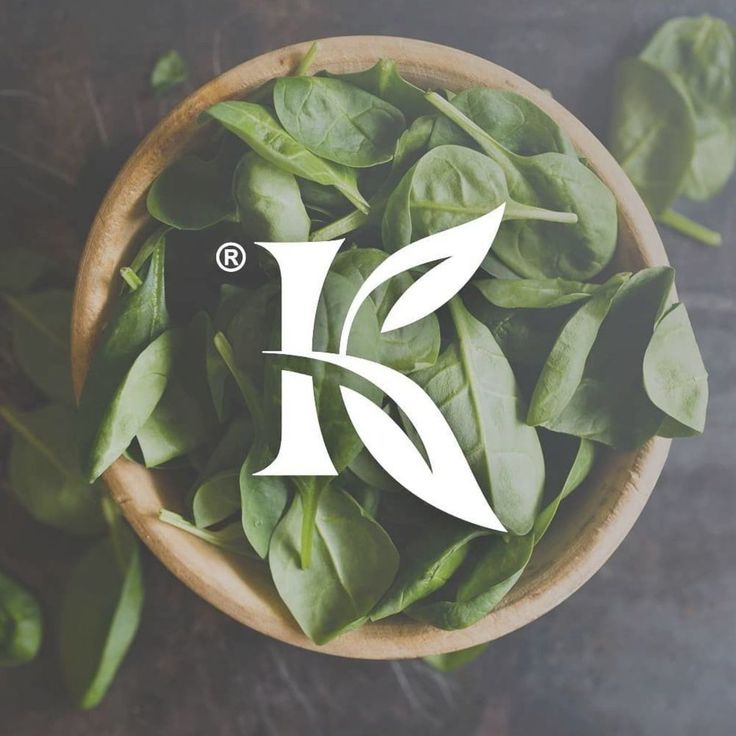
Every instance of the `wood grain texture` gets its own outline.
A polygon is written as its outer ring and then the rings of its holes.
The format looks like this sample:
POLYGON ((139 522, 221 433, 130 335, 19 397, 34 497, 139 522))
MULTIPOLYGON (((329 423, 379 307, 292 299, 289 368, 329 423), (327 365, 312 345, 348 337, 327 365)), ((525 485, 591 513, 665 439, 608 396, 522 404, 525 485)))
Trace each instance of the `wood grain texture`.
MULTIPOLYGON (((175 575, 205 599, 239 621, 259 631, 297 646, 337 655, 373 659, 415 657, 458 649, 497 638, 534 620, 556 606, 593 575, 623 540, 644 506, 661 471, 670 445, 669 440, 655 439, 635 453, 607 453, 584 490, 572 497, 540 546, 521 581, 501 605, 482 621, 462 631, 446 632, 400 618, 368 625, 319 648, 303 635, 278 598, 264 570, 229 557, 205 543, 156 520, 160 506, 175 506, 180 494, 168 486, 166 477, 120 459, 104 476, 113 496, 142 539, 175 575)), ((115 180, 94 221, 80 267, 72 324, 72 355, 75 390, 79 391, 114 291, 111 287, 146 221, 144 194, 157 174, 193 142, 198 113, 218 100, 241 97, 272 77, 283 75, 294 67, 310 44, 301 43, 264 55, 240 65, 201 88, 172 111, 139 146, 115 180)), ((355 71, 371 65, 381 57, 395 58, 403 74, 421 86, 460 89, 474 85, 511 89, 531 99, 559 123, 615 195, 619 206, 619 240, 616 265, 629 269, 668 263, 659 235, 641 199, 606 149, 578 120, 543 91, 501 67, 469 54, 431 43, 399 38, 355 36, 320 40, 319 67, 335 71, 355 71)))

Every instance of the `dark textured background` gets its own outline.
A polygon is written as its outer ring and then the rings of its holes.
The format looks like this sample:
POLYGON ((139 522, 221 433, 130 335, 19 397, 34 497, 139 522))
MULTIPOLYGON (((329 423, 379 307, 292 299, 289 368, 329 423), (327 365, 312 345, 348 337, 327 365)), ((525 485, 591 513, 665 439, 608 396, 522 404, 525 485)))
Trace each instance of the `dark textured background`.
MULTIPOLYGON (((736 350, 734 344, 736 253, 735 181, 716 201, 697 210, 699 217, 725 234, 723 249, 707 249, 662 232, 711 374, 712 398, 708 429, 703 439, 676 442, 655 494, 632 533, 604 569, 574 597, 541 620, 493 645, 483 658, 452 677, 435 674, 418 662, 368 663, 336 659, 296 650, 242 628, 194 596, 153 559, 147 559, 147 599, 141 631, 106 701, 92 714, 77 713, 68 705, 60 685, 53 648, 48 642, 36 664, 0 674, 0 735, 5 736, 156 736, 338 734, 487 734, 720 736, 733 733, 736 719, 736 549, 735 514, 736 350)), ((191 66, 190 91, 216 73, 261 52, 296 41, 331 35, 369 33, 411 36, 447 44, 487 57, 545 87, 600 135, 605 133, 614 64, 622 55, 637 51, 657 25, 672 15, 710 11, 736 23, 734 0, 680 2, 645 0, 426 0, 272 1, 201 0, 1 0, 0 11, 0 215, 3 243, 58 251, 72 275, 90 219, 113 174, 138 141, 175 100, 158 103, 147 91, 147 75, 156 56, 172 47, 181 50, 191 66)), ((25 579, 49 607, 54 604, 78 545, 31 523, 0 489, 0 565, 25 579)), ((0 353, 0 400, 22 401, 28 390, 9 364, 5 347, 0 353)))

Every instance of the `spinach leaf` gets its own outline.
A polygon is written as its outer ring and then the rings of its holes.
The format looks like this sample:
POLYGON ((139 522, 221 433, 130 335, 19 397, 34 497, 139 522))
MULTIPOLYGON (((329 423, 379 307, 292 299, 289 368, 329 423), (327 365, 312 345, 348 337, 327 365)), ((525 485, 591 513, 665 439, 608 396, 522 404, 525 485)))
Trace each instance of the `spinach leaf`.
POLYGON ((193 518, 197 527, 206 528, 224 521, 240 511, 240 501, 239 474, 237 469, 231 469, 222 471, 204 481, 195 491, 193 499, 193 518))
POLYGON ((619 449, 635 449, 655 434, 662 420, 662 413, 648 398, 643 384, 642 363, 656 323, 663 309, 671 289, 673 278, 672 268, 656 267, 646 269, 634 275, 621 287, 599 332, 586 363, 581 380, 561 414, 541 425, 555 431, 592 439, 619 449))
POLYGON ((212 341, 212 330, 208 315, 204 312, 199 312, 184 331, 174 331, 180 336, 173 341, 180 344, 170 369, 165 391, 150 415, 136 435, 146 466, 156 467, 187 454, 207 443, 217 423, 208 377, 207 351, 212 341))
POLYGON ((495 279, 479 280, 473 284, 489 302, 499 307, 512 309, 519 308, 553 308, 587 300, 597 291, 600 285, 562 279, 515 279, 493 278, 495 279))
POLYGON ((694 153, 695 139, 695 124, 688 101, 681 89, 665 72, 640 59, 629 59, 620 65, 614 96, 613 113, 609 143, 611 151, 633 183, 651 212, 656 216, 667 210, 681 190, 694 153))
POLYGON ((484 549, 459 583, 456 594, 452 600, 438 600, 417 603, 407 609, 407 614, 413 619, 429 623, 439 628, 447 630, 466 628, 479 620, 495 608, 517 582, 529 561, 534 547, 534 535, 530 532, 523 536, 503 538, 496 536, 489 538, 484 549))
POLYGON ((576 216, 568 212, 555 212, 521 204, 510 199, 503 170, 490 158, 471 149, 453 145, 435 147, 420 158, 403 177, 388 199, 382 222, 382 236, 384 247, 391 252, 427 236, 467 222, 487 213, 505 201, 504 219, 544 219, 552 221, 575 222, 576 216))
POLYGON ((390 585, 398 568, 399 556, 390 538, 383 528, 362 509, 351 496, 338 488, 328 487, 319 496, 314 523, 314 538, 309 568, 302 569, 300 552, 303 506, 301 494, 295 495, 288 512, 277 526, 272 539, 268 557, 271 573, 278 592, 301 628, 315 643, 324 644, 339 634, 362 623, 390 585))
POLYGON ((385 100, 339 79, 312 76, 308 77, 284 77, 277 81, 274 90, 274 106, 279 120, 289 134, 315 154, 335 163, 353 167, 365 167, 374 166, 391 160, 396 142, 405 127, 405 120, 401 111, 385 100), (329 115, 329 125, 325 125, 325 115, 329 115))
POLYGON ((483 151, 500 166, 508 182, 509 201, 507 207, 513 204, 513 209, 506 214, 506 219, 519 219, 523 221, 502 226, 494 243, 494 252, 517 273, 532 278, 561 278, 587 280, 595 276, 609 263, 615 250, 617 235, 617 215, 615 198, 602 181, 576 157, 554 152, 525 156, 516 154, 504 147, 451 103, 434 93, 428 93, 427 99, 453 122, 470 135, 483 151), (570 218, 535 218, 521 210, 517 218, 513 212, 523 206, 527 208, 545 208, 567 214, 570 218))
POLYGON ((700 354, 685 306, 678 303, 662 317, 657 324, 644 356, 643 367, 644 386, 649 399, 672 420, 686 428, 685 434, 704 432, 708 399, 708 375, 700 354))
POLYGON ((314 219, 318 215, 331 219, 347 211, 350 207, 350 202, 337 190, 333 187, 322 185, 306 179, 297 179, 302 201, 307 210, 311 212, 314 219))
POLYGON ((79 435, 83 474, 93 481, 122 453, 153 411, 165 388, 173 357, 174 335, 168 334, 158 340, 168 325, 164 287, 164 247, 161 243, 153 252, 144 283, 139 289, 124 296, 107 326, 93 360, 80 398, 79 417, 79 435))
POLYGON ((368 204, 358 190, 354 171, 341 165, 326 161, 313 153, 287 133, 281 126, 279 122, 267 108, 253 103, 239 101, 220 102, 206 110, 207 114, 244 141, 258 154, 278 167, 294 175, 321 184, 333 186, 345 196, 358 209, 368 212, 368 204))
POLYGON ((694 18, 675 18, 665 23, 654 35, 640 55, 640 59, 664 71, 688 98, 694 121, 694 149, 681 190, 684 196, 700 201, 708 200, 720 191, 732 174, 736 165, 736 39, 733 29, 724 21, 707 15, 694 18))
POLYGON ((9 667, 24 664, 34 659, 40 648, 43 632, 43 624, 41 610, 35 598, 22 585, 0 571, 0 667, 9 667))
POLYGON ((389 589, 371 614, 371 620, 376 621, 398 613, 444 586, 461 565, 467 555, 469 542, 487 534, 487 531, 452 519, 443 517, 432 525, 423 529, 423 533, 413 538, 408 547, 400 549, 400 565, 395 579, 389 589))
POLYGON ((526 408, 510 365, 489 330, 469 313, 458 298, 450 302, 450 313, 458 337, 441 355, 433 367, 416 373, 413 377, 441 410, 453 431, 481 486, 488 495, 494 511, 503 525, 514 534, 525 534, 531 529, 542 500, 545 472, 541 448, 536 431, 524 423, 526 408))
MULTIPOLYGON (((246 537, 258 555, 263 559, 267 556, 271 538, 276 527, 287 506, 290 493, 288 478, 278 476, 258 476, 254 474, 263 469, 273 459, 267 443, 267 430, 264 413, 255 387, 246 374, 241 371, 237 364, 234 352, 224 335, 218 334, 215 339, 215 345, 236 382, 241 392, 243 400, 253 420, 256 438, 248 453, 239 473, 239 489, 242 526, 246 537)), ((305 549, 311 549, 309 542, 305 549)))
POLYGON ((11 487, 17 499, 35 520, 73 534, 96 534, 105 527, 100 502, 104 491, 98 483, 91 487, 82 475, 78 462, 79 454, 76 439, 76 418, 72 409, 59 404, 51 404, 30 412, 19 412, 7 406, 0 406, 0 415, 13 430, 14 438, 8 461, 8 476, 11 487))
POLYGON ((175 50, 171 50, 158 58, 151 72, 150 79, 150 83, 153 90, 158 94, 164 95, 185 82, 188 77, 188 70, 185 62, 181 54, 175 50))
POLYGON ((243 533, 242 525, 238 523, 232 523, 218 530, 202 529, 190 522, 179 514, 163 508, 159 513, 159 520, 196 537, 228 553, 242 557, 254 559, 255 555, 243 533))
POLYGON ((210 227, 232 215, 233 209, 231 190, 233 167, 231 162, 219 156, 209 161, 189 154, 178 159, 168 167, 156 178, 148 192, 146 203, 149 213, 157 220, 176 229, 187 230, 200 230, 210 227))
POLYGON ((280 242, 302 242, 308 240, 311 223, 301 198, 299 186, 294 175, 282 169, 255 153, 247 153, 240 161, 235 172, 234 191, 239 219, 249 237, 255 241, 280 242))
MULTIPOLYGON (((344 470, 362 450, 363 444, 348 418, 342 402, 341 386, 354 389, 379 405, 383 395, 376 387, 349 373, 345 373, 323 363, 314 361, 308 368, 313 380, 316 404, 325 443, 334 466, 338 473, 344 470)), ((326 278, 316 313, 313 341, 313 349, 318 352, 337 353, 343 323, 356 292, 356 285, 337 272, 330 272, 326 278)), ((357 315, 351 330, 349 345, 349 354, 369 359, 377 359, 379 352, 379 328, 373 302, 367 302, 357 315)), ((297 478, 296 482, 303 499, 303 533, 302 554, 305 567, 309 565, 313 522, 319 496, 331 478, 297 478)), ((273 411, 280 409, 280 383, 275 380, 276 374, 272 370, 267 373, 270 380, 273 411)), ((304 372, 299 360, 286 359, 278 366, 304 372)))
POLYGON ((526 568, 534 548, 548 528, 562 500, 584 480, 592 467, 594 456, 594 446, 592 442, 581 440, 571 466, 561 488, 555 497, 541 512, 535 520, 532 530, 523 536, 493 535, 479 541, 481 548, 457 582, 453 598, 416 603, 405 611, 410 617, 447 630, 465 628, 475 623, 496 607, 517 582, 526 568))
POLYGON ((629 277, 628 273, 613 276, 581 307, 573 315, 563 327, 543 367, 533 392, 527 417, 527 423, 534 426, 550 423, 561 413, 572 398, 582 379, 588 357, 606 317, 617 294, 629 277))
POLYGON ((141 565, 137 539, 122 521, 117 520, 117 527, 109 537, 93 544, 72 572, 62 605, 60 627, 60 647, 63 676, 68 690, 75 703, 82 709, 93 709, 104 697, 132 642, 139 624, 144 595, 141 565))
POLYGON ((436 670, 443 673, 451 673, 463 667, 476 659, 484 653, 489 648, 489 643, 484 643, 467 648, 452 652, 436 655, 427 656, 423 658, 424 662, 436 670))
MULTIPOLYGON (((406 373, 433 365, 439 353, 440 345, 440 331, 438 319, 433 313, 409 326, 381 334, 379 340, 380 363, 406 373)), ((337 255, 333 263, 332 271, 343 275, 353 283, 357 291, 374 269, 388 257, 385 252, 370 248, 354 248, 337 255)), ((383 324, 391 309, 398 299, 414 282, 409 273, 402 273, 382 285, 372 293, 371 297, 379 324, 383 324)))
POLYGON ((73 398, 69 365, 69 330, 71 307, 71 292, 51 290, 32 294, 13 296, 7 294, 3 296, 13 313, 12 329, 14 356, 20 367, 38 389, 52 399, 72 406, 73 398))
MULTIPOLYGON (((528 99, 509 90, 474 87, 460 92, 452 98, 452 105, 462 112, 471 120, 508 150, 519 155, 530 156, 541 153, 556 152, 577 157, 577 153, 570 139, 548 115, 528 99)), ((434 128, 430 142, 431 147, 452 143, 468 146, 474 145, 473 139, 447 118, 441 117, 434 128)))
POLYGON ((217 473, 237 467, 242 461, 253 441, 253 428, 249 417, 242 414, 237 414, 231 419, 218 439, 208 454, 208 458, 200 473, 199 482, 203 481, 217 473))
POLYGON ((396 62, 390 59, 380 59, 376 64, 368 69, 358 72, 333 75, 328 75, 362 89, 386 101, 403 112, 408 119, 413 119, 432 111, 424 98, 424 91, 404 79, 399 73, 396 62))
POLYGON ((290 497, 290 486, 287 478, 276 476, 258 476, 254 474, 267 466, 273 458, 272 454, 263 443, 257 441, 250 450, 241 468, 239 475, 240 503, 242 510, 242 524, 246 537, 258 555, 264 560, 267 556, 273 533, 285 511, 290 497))

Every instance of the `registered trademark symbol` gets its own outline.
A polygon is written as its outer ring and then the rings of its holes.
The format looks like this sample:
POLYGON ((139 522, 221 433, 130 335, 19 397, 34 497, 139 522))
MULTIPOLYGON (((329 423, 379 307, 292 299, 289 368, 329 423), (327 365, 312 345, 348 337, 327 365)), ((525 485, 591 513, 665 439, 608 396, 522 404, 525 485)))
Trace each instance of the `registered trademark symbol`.
POLYGON ((221 245, 216 252, 216 262, 220 269, 226 272, 234 272, 238 271, 244 267, 246 260, 246 254, 245 250, 240 244, 233 242, 228 242, 221 245))

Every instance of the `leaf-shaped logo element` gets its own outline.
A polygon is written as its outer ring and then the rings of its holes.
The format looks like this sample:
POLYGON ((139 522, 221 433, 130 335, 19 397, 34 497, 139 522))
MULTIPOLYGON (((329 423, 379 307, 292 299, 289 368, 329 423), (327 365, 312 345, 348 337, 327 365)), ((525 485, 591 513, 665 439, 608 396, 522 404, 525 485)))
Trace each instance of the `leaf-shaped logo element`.
POLYGON ((339 350, 341 354, 346 354, 352 324, 360 308, 372 292, 394 276, 429 263, 439 262, 409 287, 394 304, 381 327, 382 333, 405 327, 434 312, 458 293, 472 277, 489 251, 502 220, 505 204, 501 205, 485 215, 453 228, 434 234, 403 247, 380 264, 367 278, 358 291, 348 311, 342 330, 339 350))
POLYGON ((375 362, 353 356, 314 352, 309 357, 344 368, 361 376, 375 385, 396 403, 419 433, 427 455, 427 461, 401 427, 374 402, 347 386, 341 386, 341 395, 352 424, 367 449, 379 464, 408 491, 438 509, 467 522, 498 531, 506 531, 490 506, 473 473, 452 430, 440 410, 422 388, 407 376, 375 362))

